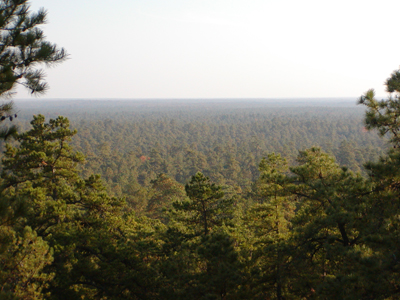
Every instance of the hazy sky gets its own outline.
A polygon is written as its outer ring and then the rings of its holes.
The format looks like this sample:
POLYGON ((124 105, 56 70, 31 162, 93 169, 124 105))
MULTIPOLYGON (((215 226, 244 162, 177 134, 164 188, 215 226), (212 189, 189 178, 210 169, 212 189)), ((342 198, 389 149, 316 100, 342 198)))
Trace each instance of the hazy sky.
MULTIPOLYGON (((400 45, 398 19, 400 0, 337 0, 333 1, 317 0, 108 0, 31 0, 32 11, 42 7, 48 10, 48 24, 43 27, 48 40, 65 48, 70 54, 70 59, 57 67, 46 70, 50 90, 44 98, 222 98, 329 97, 357 97, 370 88, 374 88, 380 96, 386 95, 383 83, 400 64, 400 45)), ((16 98, 26 98, 29 94, 24 91, 17 94, 16 98)))

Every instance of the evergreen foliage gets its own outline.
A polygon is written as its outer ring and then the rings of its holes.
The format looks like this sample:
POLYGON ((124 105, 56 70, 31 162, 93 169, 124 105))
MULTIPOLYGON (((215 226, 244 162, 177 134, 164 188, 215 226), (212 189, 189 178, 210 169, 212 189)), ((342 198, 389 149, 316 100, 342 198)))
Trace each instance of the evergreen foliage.
MULTIPOLYGON (((196 119, 192 122, 177 120, 143 120, 143 128, 136 123, 116 123, 108 119, 81 126, 86 132, 80 137, 70 128, 68 118, 60 117, 46 121, 43 115, 34 116, 29 129, 23 133, 13 133, 15 140, 6 145, 2 160, 0 187, 0 299, 279 299, 398 299, 400 295, 400 135, 400 71, 395 71, 385 83, 391 96, 385 100, 377 101, 371 89, 358 101, 366 107, 365 129, 376 129, 391 147, 375 161, 369 162, 361 170, 362 155, 369 158, 372 152, 357 150, 357 144, 347 139, 336 139, 334 148, 323 141, 330 153, 317 146, 298 151, 295 160, 292 152, 300 146, 289 139, 290 133, 274 139, 260 138, 262 131, 278 132, 284 122, 292 122, 291 129, 303 126, 299 119, 274 118, 235 127, 233 115, 219 114, 216 123, 205 124, 196 119), (89 139, 76 144, 86 152, 87 165, 84 155, 70 147, 71 138, 89 139), (282 154, 268 153, 268 143, 279 145, 282 154), (155 138, 157 129, 177 142, 155 138), (137 139, 137 143, 122 141, 130 134, 137 139), (97 175, 98 171, 105 175, 103 180, 97 175), (131 149, 122 154, 123 147, 131 149)), ((43 33, 36 27, 44 22, 45 13, 30 14, 27 1, 1 1, 0 9, 1 38, 6 45, 0 46, 0 95, 8 93, 17 81, 38 94, 46 89, 41 74, 36 68, 38 63, 53 63, 65 59, 65 52, 43 41, 43 33)), ((328 124, 311 119, 305 121, 312 134, 326 132, 313 125, 328 124)), ((338 131, 363 135, 361 128, 351 131, 347 123, 338 125, 338 131)), ((0 115, 5 116, 12 105, 0 108, 0 115)), ((302 134, 298 130, 293 139, 302 134)))
POLYGON ((220 226, 229 221, 230 217, 232 203, 232 199, 224 199, 224 194, 221 187, 211 182, 209 178, 199 172, 193 176, 190 182, 186 184, 185 189, 189 200, 180 202, 173 203, 175 218, 181 222, 185 223, 187 227, 192 229, 194 235, 208 235, 210 231, 216 226, 220 226))
POLYGON ((33 93, 42 93, 46 91, 47 86, 43 79, 44 75, 43 70, 37 67, 40 64, 52 65, 63 61, 67 56, 65 50, 54 45, 45 40, 44 32, 38 27, 46 22, 46 11, 42 9, 35 13, 30 12, 29 8, 29 4, 27 0, 1 0, 0 5, 0 94, 3 96, 14 89, 16 83, 23 85, 33 93))
MULTIPOLYGON (((76 133, 69 129, 68 120, 60 117, 45 124, 44 116, 34 116, 31 131, 15 136, 20 145, 14 147, 7 145, 3 161, 2 184, 2 199, 10 199, 8 210, 16 212, 21 200, 25 209, 19 219, 14 221, 12 228, 15 232, 34 230, 40 238, 31 247, 38 245, 43 257, 47 258, 44 263, 40 261, 28 265, 35 269, 29 272, 35 272, 37 278, 52 279, 45 287, 41 296, 50 295, 54 299, 72 299, 81 297, 98 298, 116 295, 125 295, 125 299, 136 299, 136 294, 147 293, 148 286, 153 282, 152 277, 141 278, 148 268, 135 253, 149 257, 153 242, 150 240, 146 249, 146 233, 142 231, 144 225, 136 225, 136 221, 126 211, 125 202, 121 199, 111 198, 106 194, 98 176, 92 176, 84 180, 78 176, 76 165, 83 161, 83 156, 70 148, 67 141, 76 133), (132 280, 145 281, 135 286, 127 279, 130 284, 118 281, 122 276, 127 276, 132 280), (138 234, 140 242, 136 242, 138 234), (49 246, 55 251, 50 251, 49 246)), ((12 293, 20 293, 17 286, 4 285, 5 290, 13 288, 12 293)), ((10 244, 5 251, 6 255, 12 249, 10 244)), ((18 247, 25 251, 24 257, 28 259, 26 248, 18 247)), ((17 238, 8 239, 12 242, 19 243, 17 238)), ((38 285, 38 292, 42 291, 42 286, 38 285)))
MULTIPOLYGON (((3 162, 0 203, 0 299, 43 299, 50 295, 47 290, 54 277, 54 273, 43 271, 54 262, 53 249, 47 237, 51 232, 44 233, 54 219, 56 206, 42 201, 44 196, 42 188, 47 184, 38 169, 44 166, 47 155, 51 155, 51 147, 44 147, 45 143, 37 143, 38 148, 31 143, 26 148, 23 154, 15 148, 8 147, 6 156, 12 154, 24 156, 16 162, 9 156, 3 162), (31 203, 28 197, 36 194, 31 203)), ((24 85, 33 94, 43 93, 47 87, 43 78, 45 73, 37 66, 41 64, 53 65, 64 60, 67 56, 64 50, 46 41, 43 33, 39 26, 46 22, 46 13, 43 9, 36 13, 30 13, 28 1, 20 0, 5 0, 0 2, 0 97, 5 98, 10 97, 16 84, 24 85)), ((14 111, 13 101, 0 104, 0 123, 6 120, 12 121, 18 116, 14 111)), ((23 139, 22 135, 17 135, 17 126, 3 127, 0 131, 0 139, 6 139, 13 135, 23 139)), ((53 192, 57 190, 57 176, 55 170, 56 161, 52 161, 52 174, 53 192)), ((38 130, 36 138, 41 139, 43 131, 38 130)), ((56 156, 61 157, 63 153, 61 148, 56 156)), ((30 138, 29 133, 24 140, 30 138)), ((51 174, 47 172, 45 176, 51 174)))
POLYGON ((257 195, 260 202, 252 206, 245 217, 245 223, 253 234, 252 242, 252 246, 254 253, 251 258, 253 279, 253 291, 255 291, 255 297, 260 298, 270 297, 275 299, 285 299, 286 290, 285 285, 288 279, 288 275, 286 270, 289 258, 286 244, 289 237, 291 227, 291 222, 294 212, 294 206, 293 199, 287 191, 285 174, 287 173, 288 169, 286 161, 278 154, 272 153, 262 160, 259 166, 261 176, 256 184, 257 190, 257 195))

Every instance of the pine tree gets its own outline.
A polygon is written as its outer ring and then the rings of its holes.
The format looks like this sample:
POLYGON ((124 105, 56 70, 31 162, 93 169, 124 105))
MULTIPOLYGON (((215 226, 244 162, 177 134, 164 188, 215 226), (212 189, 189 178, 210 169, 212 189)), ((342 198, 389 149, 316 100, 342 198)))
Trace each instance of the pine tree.
POLYGON ((14 89, 16 83, 23 85, 33 93, 42 93, 46 91, 47 85, 43 79, 44 75, 43 70, 37 67, 40 64, 52 65, 64 61, 67 56, 65 50, 56 46, 46 41, 44 34, 39 26, 46 23, 46 11, 42 9, 35 13, 30 12, 30 8, 28 0, 3 0, 0 4, 0 93, 3 96, 14 89))
MULTIPOLYGON (((68 142, 76 132, 69 129, 69 121, 65 118, 59 117, 46 123, 44 117, 40 115, 33 118, 31 130, 16 136, 19 145, 14 147, 7 144, 3 165, 1 197, 10 200, 9 210, 17 212, 21 200, 26 210, 23 216, 13 228, 28 226, 46 243, 40 247, 51 246, 55 253, 40 265, 43 278, 54 277, 43 291, 50 292, 54 299, 73 299, 84 297, 92 299, 110 297, 123 294, 125 299, 143 298, 155 293, 156 289, 152 288, 156 281, 157 277, 148 265, 158 244, 152 237, 153 223, 144 221, 140 222, 127 212, 123 199, 112 198, 108 196, 98 176, 91 176, 87 179, 80 178, 76 168, 78 163, 83 162, 83 155, 73 151, 68 142)), ((44 250, 41 258, 46 258, 44 250)))
POLYGON ((289 243, 293 246, 291 274, 296 280, 291 282, 296 294, 306 297, 326 297, 358 299, 367 294, 366 289, 370 283, 365 280, 361 270, 366 267, 363 263, 363 257, 367 256, 369 250, 365 244, 363 229, 369 220, 366 209, 368 201, 366 197, 370 190, 370 185, 360 175, 356 175, 344 168, 339 167, 333 158, 323 152, 318 148, 312 148, 300 152, 297 160, 299 165, 290 169, 293 174, 290 178, 292 183, 289 187, 289 191, 297 197, 297 209, 296 214, 292 221, 294 230, 289 243))
MULTIPOLYGON (((18 195, 14 188, 5 192, 3 185, 0 201, 0 299, 42 299, 44 295, 42 291, 46 287, 53 276, 42 271, 51 264, 54 259, 48 243, 26 224, 25 219, 31 214, 31 207, 23 195, 18 195)), ((46 41, 43 32, 39 27, 46 22, 46 13, 43 9, 36 13, 30 13, 28 0, 5 0, 0 2, 0 97, 6 98, 10 97, 16 84, 24 85, 33 94, 39 94, 45 92, 47 85, 43 79, 44 75, 43 70, 37 67, 41 64, 53 65, 66 59, 67 55, 65 51, 46 41)), ((17 117, 13 107, 13 101, 0 103, 0 123, 17 117)), ((17 133, 17 126, 3 127, 0 131, 0 138, 5 139, 17 133)))
POLYGON ((391 148, 377 162, 370 162, 365 165, 372 187, 368 199, 368 219, 362 231, 367 235, 366 243, 370 250, 368 261, 370 268, 364 268, 365 281, 369 280, 368 292, 376 298, 394 299, 399 297, 399 288, 400 262, 398 258, 400 257, 400 224, 399 220, 400 210, 400 148, 400 77, 400 71, 396 69, 386 81, 387 90, 390 94, 388 99, 377 101, 374 90, 370 90, 360 97, 359 103, 366 106, 365 127, 370 130, 376 129, 381 136, 389 141, 391 148))
POLYGON ((238 280, 240 272, 238 268, 239 263, 236 251, 233 246, 233 240, 224 230, 224 225, 228 225, 232 217, 232 199, 225 199, 224 194, 221 187, 211 182, 209 178, 198 172, 185 187, 188 200, 174 202, 173 207, 169 212, 170 221, 164 237, 164 251, 168 257, 161 268, 166 280, 162 295, 166 295, 166 299, 186 299, 190 297, 197 299, 225 299, 227 294, 235 294, 236 285, 239 285, 238 280), (232 276, 231 280, 225 277, 228 273, 232 276))
POLYGON ((286 244, 289 237, 289 232, 291 228, 291 219, 294 214, 294 207, 293 200, 288 190, 286 176, 288 169, 286 161, 279 154, 271 153, 267 158, 263 158, 259 166, 260 174, 260 178, 256 184, 258 197, 262 202, 250 208, 245 217, 247 227, 253 233, 252 246, 254 250, 252 257, 252 275, 253 289, 258 297, 270 297, 278 299, 285 299, 285 295, 287 291, 285 284, 288 280, 285 268, 288 262, 289 257, 286 244))
POLYGON ((168 220, 166 211, 171 208, 173 202, 184 200, 186 196, 183 185, 180 184, 166 175, 162 173, 157 176, 157 178, 151 181, 151 186, 149 189, 148 200, 148 204, 146 210, 147 215, 152 218, 156 218, 161 220, 166 224, 168 220))
POLYGON ((239 260, 237 249, 234 248, 235 240, 226 232, 221 230, 202 237, 201 242, 197 249, 197 252, 202 263, 202 271, 195 276, 194 281, 199 282, 192 291, 194 298, 207 299, 240 299, 240 287, 243 283, 242 265, 239 260))
POLYGON ((31 300, 42 299, 45 295, 44 290, 52 279, 54 275, 43 272, 44 268, 52 263, 53 259, 52 252, 47 242, 46 242, 27 226, 20 230, 14 228, 10 226, 6 226, 3 222, 0 231, 0 299, 33 299, 31 300))
MULTIPOLYGON (((65 50, 45 40, 45 36, 40 26, 46 23, 46 18, 47 12, 42 9, 35 13, 31 12, 28 0, 2 0, 0 3, 0 98, 10 98, 13 90, 17 84, 24 86, 33 94, 43 94, 48 88, 44 78, 44 71, 37 66, 41 65, 52 66, 65 60, 68 56, 65 50)), ((14 111, 14 106, 12 101, 8 101, 0 104, 0 123, 6 120, 6 119, 11 121, 18 116, 14 111)), ((0 131, 0 138, 7 138, 17 132, 16 126, 3 127, 0 131)))
POLYGON ((221 187, 211 182, 209 178, 199 172, 195 175, 194 175, 189 183, 185 185, 185 190, 189 200, 187 201, 177 202, 173 203, 174 212, 177 219, 182 222, 196 235, 207 235, 215 227, 221 226, 224 222, 228 222, 231 216, 232 199, 224 199, 224 193, 221 187))
POLYGON ((66 118, 60 117, 47 123, 42 115, 37 115, 31 123, 32 129, 15 137, 20 144, 19 148, 6 145, 3 162, 3 169, 1 176, 3 180, 2 185, 3 194, 10 193, 18 197, 26 197, 31 200, 28 215, 28 225, 35 229, 40 236, 50 234, 52 226, 67 221, 74 212, 71 210, 80 197, 75 190, 77 185, 82 184, 76 169, 77 164, 84 159, 82 154, 73 152, 68 142, 76 132, 69 129, 69 122, 66 118))
MULTIPOLYGON (((39 115, 31 122, 33 128, 29 131, 15 136, 20 146, 14 147, 7 145, 3 160, 1 195, 3 203, 8 202, 8 217, 13 219, 12 228, 18 235, 25 231, 25 227, 32 230, 34 235, 38 235, 38 239, 44 239, 42 248, 48 245, 54 248, 66 228, 70 225, 76 211, 74 203, 78 200, 78 194, 74 191, 81 182, 75 168, 77 163, 83 160, 83 156, 78 153, 74 153, 67 143, 76 132, 69 130, 69 124, 67 119, 61 117, 46 124, 43 116, 39 115)), ((42 263, 49 268, 53 259, 52 254, 42 263)), ((44 273, 42 269, 43 276, 49 277, 52 271, 44 273)), ((44 260, 46 255, 42 250, 44 260)))
MULTIPOLYGON (((50 264, 53 258, 48 245, 54 246, 54 243, 45 237, 57 233, 53 229, 56 225, 66 221, 72 214, 67 204, 73 197, 71 190, 71 183, 76 183, 78 178, 77 173, 74 169, 75 162, 82 160, 82 155, 74 154, 66 143, 74 133, 68 129, 68 121, 63 118, 52 120, 50 124, 45 124, 43 116, 38 116, 32 121, 33 129, 26 133, 17 135, 16 139, 21 143, 19 148, 7 145, 3 164, 1 192, 2 232, 2 239, 11 236, 7 247, 1 255, 6 255, 16 248, 12 261, 21 256, 25 259, 24 265, 35 269, 25 271, 21 269, 15 272, 16 276, 24 276, 24 272, 32 272, 32 278, 44 278, 50 281, 50 273, 44 274, 42 269, 50 264), (32 240, 28 247, 22 246, 32 240)), ((42 284, 28 283, 33 287, 37 286, 37 291, 40 291, 45 283, 44 279, 42 284)), ((17 286, 7 285, 5 289, 14 288, 13 293, 19 294, 22 289, 17 290, 17 286)), ((8 270, 5 265, 3 271, 8 270)), ((40 298, 37 293, 34 297, 40 298)))

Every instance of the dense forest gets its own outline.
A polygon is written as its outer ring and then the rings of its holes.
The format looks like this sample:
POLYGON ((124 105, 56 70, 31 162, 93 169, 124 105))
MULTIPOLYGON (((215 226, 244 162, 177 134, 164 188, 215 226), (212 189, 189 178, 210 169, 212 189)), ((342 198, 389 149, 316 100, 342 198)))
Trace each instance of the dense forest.
MULTIPOLYGON (((0 106, 1 141, 0 196, 0 299, 97 299, 101 300, 140 299, 400 299, 400 70, 392 73, 385 83, 390 97, 379 101, 371 89, 355 102, 343 99, 285 100, 220 100, 66 101, 4 101, 0 106)), ((53 65, 66 59, 66 51, 44 40, 40 25, 45 23, 46 11, 30 13, 27 0, 6 0, 0 2, 0 96, 9 100, 15 84, 20 84, 36 95, 45 92, 46 86, 39 64, 53 65)))
POLYGON ((19 114, 18 121, 22 128, 28 129, 32 115, 41 113, 48 118, 55 118, 60 114, 69 117, 72 128, 76 128, 78 132, 71 143, 75 149, 85 154, 87 162, 80 167, 81 175, 85 177, 95 174, 100 174, 111 195, 139 201, 144 188, 162 172, 183 185, 199 170, 217 184, 231 186, 245 193, 250 191, 253 184, 259 177, 258 165, 263 157, 272 152, 281 153, 291 164, 295 163, 298 152, 312 146, 318 146, 336 158, 340 165, 346 166, 355 172, 365 173, 362 166, 365 162, 377 159, 379 155, 384 153, 385 143, 376 133, 367 131, 363 122, 364 107, 355 105, 355 99, 311 99, 307 101, 274 100, 189 100, 185 102, 176 100, 126 101, 109 100, 83 101, 54 101, 34 102, 18 101, 19 114))
POLYGON ((328 100, 316 102, 217 100, 180 102, 176 100, 152 101, 16 101, 18 116, 7 123, 18 125, 20 131, 3 143, 1 183, 2 209, 1 296, 6 299, 210 299, 393 299, 398 297, 398 192, 396 179, 398 159, 397 114, 399 102, 397 98, 378 102, 371 91, 359 99, 362 105, 356 106, 354 101, 328 100))

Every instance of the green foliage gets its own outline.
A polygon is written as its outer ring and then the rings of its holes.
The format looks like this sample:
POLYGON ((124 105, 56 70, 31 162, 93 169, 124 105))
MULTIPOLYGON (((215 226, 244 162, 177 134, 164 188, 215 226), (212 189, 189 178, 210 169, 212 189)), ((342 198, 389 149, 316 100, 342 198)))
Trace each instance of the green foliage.
POLYGON ((0 251, 0 299, 30 299, 34 300, 43 298, 42 290, 47 287, 49 283, 53 278, 53 274, 45 274, 42 269, 52 263, 53 259, 52 252, 47 243, 34 232, 31 228, 27 227, 20 231, 16 231, 9 227, 3 226, 0 227, 0 243, 2 247, 0 251))
POLYGON ((209 178, 198 172, 185 187, 188 199, 174 202, 169 214, 170 218, 168 229, 165 233, 163 239, 165 241, 164 248, 166 259, 161 269, 166 279, 161 294, 167 299, 186 299, 190 297, 197 299, 236 299, 237 289, 241 282, 242 278, 240 263, 233 239, 226 231, 225 225, 229 225, 232 218, 232 199, 225 199, 224 194, 221 187, 211 182, 209 178))
POLYGON ((31 114, 38 113, 56 117, 60 113, 69 114, 71 123, 78 131, 71 144, 77 150, 86 154, 86 164, 79 167, 80 173, 85 178, 94 174, 101 174, 110 196, 125 197, 128 203, 144 216, 147 204, 147 191, 151 186, 151 181, 157 178, 159 173, 163 173, 183 185, 187 183, 196 172, 200 171, 218 185, 231 186, 245 194, 251 190, 252 183, 259 178, 258 164, 263 157, 272 152, 279 153, 286 158, 289 165, 294 163, 299 149, 304 149, 312 145, 320 146, 326 152, 334 155, 339 163, 356 172, 363 172, 362 165, 367 161, 376 159, 387 147, 377 134, 366 132, 363 122, 364 108, 353 106, 353 102, 333 104, 335 102, 309 103, 310 107, 296 107, 282 103, 261 102, 257 104, 246 102, 246 109, 243 102, 209 103, 199 108, 198 104, 189 102, 183 106, 178 102, 169 101, 159 102, 123 101, 104 102, 100 101, 86 101, 54 102, 46 101, 33 105, 29 102, 21 102, 18 120, 31 118, 31 114))
MULTIPOLYGON (((399 134, 400 122, 399 116, 400 110, 400 100, 397 94, 393 97, 393 96, 386 100, 379 101, 375 99, 375 92, 371 89, 362 96, 361 96, 359 100, 359 104, 364 104, 367 108, 366 116, 365 120, 366 128, 370 130, 373 129, 377 129, 380 135, 383 136, 389 135, 390 137, 389 141, 393 146, 395 148, 400 146, 400 138, 399 134)), ((399 92, 399 90, 389 89, 393 92, 399 92)))
MULTIPOLYGON (((70 130, 68 120, 62 116, 45 124, 44 117, 39 115, 32 122, 32 129, 17 136, 18 146, 7 146, 3 162, 4 166, 2 174, 2 199, 10 199, 7 203, 10 213, 7 220, 16 229, 29 225, 45 242, 43 247, 48 245, 54 249, 54 261, 42 254, 43 263, 37 267, 38 278, 54 276, 43 291, 55 299, 68 299, 84 297, 92 298, 113 297, 123 294, 125 299, 135 299, 140 295, 150 295, 153 291, 146 290, 155 282, 157 277, 148 265, 152 253, 159 245, 145 230, 145 220, 140 226, 127 211, 124 200, 109 197, 101 183, 99 176, 91 176, 85 180, 79 177, 76 168, 77 164, 83 161, 83 157, 80 153, 74 152, 67 143, 76 132, 70 130), (24 204, 18 222, 15 220, 21 200, 24 204), (133 281, 138 281, 138 285, 132 285, 133 281), (142 277, 147 271, 150 276, 142 277), (121 277, 126 277, 126 281, 121 281, 121 277)), ((150 231, 154 231, 155 224, 149 223, 150 231)))
POLYGON ((376 274, 381 274, 373 280, 370 277, 373 272, 365 274, 366 279, 372 281, 369 287, 370 293, 378 297, 390 299, 398 298, 399 293, 398 289, 399 281, 399 262, 397 258, 399 254, 399 228, 398 216, 400 215, 399 196, 399 189, 400 177, 399 170, 400 162, 399 141, 400 143, 399 135, 400 125, 398 119, 400 111, 398 80, 399 71, 395 71, 386 82, 387 90, 392 93, 387 100, 377 101, 372 89, 360 98, 360 103, 367 107, 366 117, 365 121, 369 129, 377 129, 380 135, 388 138, 392 146, 387 155, 383 156, 376 162, 370 162, 365 165, 372 186, 371 192, 368 196, 368 202, 369 206, 367 212, 369 216, 369 220, 365 225, 364 230, 368 235, 365 241, 368 246, 371 250, 368 257, 368 261, 371 266, 371 272, 374 267, 376 274))
POLYGON ((243 282, 241 271, 241 265, 238 258, 238 253, 234 246, 235 241, 226 233, 222 231, 218 231, 202 237, 201 243, 197 249, 198 256, 203 262, 204 269, 202 271, 196 278, 198 282, 197 291, 195 297, 202 299, 239 299, 240 292, 239 288, 243 282))
MULTIPOLYGON (((28 131, 16 135, 12 145, 5 145, 0 186, 0 299, 312 299, 399 299, 400 271, 400 154, 398 134, 399 92, 397 88, 398 71, 387 82, 388 90, 393 93, 388 100, 377 101, 370 90, 359 101, 366 106, 366 128, 378 130, 394 146, 377 161, 366 163, 364 173, 354 173, 349 169, 358 170, 362 161, 357 143, 344 139, 337 140, 337 145, 328 155, 318 146, 299 151, 295 161, 289 159, 296 145, 287 140, 280 144, 281 152, 290 156, 287 160, 274 153, 263 156, 258 169, 254 170, 255 160, 266 151, 257 137, 238 138, 250 132, 224 121, 229 115, 222 116, 218 126, 187 123, 180 127, 178 121, 157 123, 160 130, 165 129, 175 138, 187 130, 189 143, 164 147, 168 143, 161 139, 147 152, 144 141, 129 145, 130 151, 120 156, 123 147, 122 136, 131 132, 125 126, 115 127, 111 120, 93 124, 103 135, 101 142, 88 138, 81 148, 88 149, 87 158, 91 163, 83 166, 84 156, 68 145, 77 132, 69 129, 69 120, 61 116, 46 123, 42 115, 35 116, 28 131), (198 128, 211 136, 228 134, 227 141, 213 141, 211 150, 198 141, 211 142, 199 134, 198 128), (238 141, 250 141, 248 151, 232 138, 237 134, 238 141), (185 186, 174 180, 185 181, 189 172, 197 172, 185 186), (121 144, 109 142, 107 129, 119 140, 121 144), (105 174, 105 187, 96 171, 105 174), (109 196, 109 192, 115 195, 128 195, 127 199, 109 196), (209 173, 219 181, 210 180, 209 173), (163 172, 175 174, 172 178, 163 172)), ((156 132, 151 122, 144 121, 148 132, 156 132)), ((258 122, 247 130, 265 130, 258 122)))
POLYGON ((179 202, 185 200, 186 194, 183 186, 178 183, 164 174, 162 173, 157 176, 157 178, 151 181, 151 186, 150 191, 147 196, 148 198, 148 202, 146 210, 146 214, 150 217, 155 219, 159 219, 166 223, 168 222, 166 211, 172 208, 172 202, 179 202))
POLYGON ((294 209, 293 200, 288 192, 286 174, 288 170, 286 160, 282 159, 280 155, 273 153, 266 158, 263 158, 260 164, 260 178, 256 184, 256 189, 257 197, 261 202, 251 207, 245 216, 245 224, 253 234, 250 248, 254 250, 250 260, 252 276, 252 289, 256 298, 261 298, 270 297, 278 299, 283 299, 288 294, 285 285, 287 285, 288 278, 285 270, 289 259, 286 243, 290 235, 289 234, 291 227, 291 220, 294 214, 294 209))
POLYGON ((5 181, 4 186, 16 186, 27 181, 32 182, 34 186, 41 185, 44 181, 48 184, 52 184, 55 189, 61 182, 70 180, 76 181, 78 177, 76 169, 76 165, 84 160, 83 155, 78 152, 74 153, 68 143, 76 132, 69 129, 69 122, 66 118, 60 117, 47 123, 42 115, 35 116, 31 123, 32 129, 15 137, 20 144, 19 148, 7 145, 5 155, 3 162, 4 166, 2 176, 5 181), (20 164, 16 166, 16 161, 20 164))
POLYGON ((174 213, 176 219, 184 223, 187 227, 191 229, 194 235, 207 235, 215 227, 220 226, 229 221, 231 214, 232 199, 224 199, 224 194, 221 187, 211 182, 209 178, 198 172, 185 187, 185 190, 189 200, 180 202, 173 203, 174 213))
POLYGON ((63 61, 67 56, 64 49, 60 49, 55 45, 45 41, 45 36, 39 25, 46 23, 46 12, 42 9, 35 13, 31 13, 29 9, 30 8, 27 0, 5 0, 0 3, 0 73, 0 95, 4 96, 14 88, 16 83, 20 83, 33 93, 42 93, 46 91, 47 86, 43 79, 44 75, 43 71, 36 67, 40 64, 53 65, 63 61))
MULTIPOLYGON (((36 215, 43 215, 42 221, 49 217, 46 210, 40 211, 43 206, 32 204, 27 196, 32 191, 33 185, 39 186, 44 181, 36 170, 42 166, 34 166, 36 157, 36 165, 38 159, 47 160, 47 148, 44 152, 33 148, 31 143, 23 154, 14 148, 8 146, 9 156, 3 162, 0 203, 0 299, 42 299, 50 294, 44 291, 49 285, 54 276, 53 273, 43 271, 53 263, 53 252, 46 240, 37 233, 39 219, 36 215), (11 155, 23 155, 26 159, 19 159, 18 165, 11 159, 11 155), (32 208, 39 209, 33 212, 32 208)), ((16 84, 21 84, 34 93, 39 94, 44 92, 47 87, 43 79, 44 75, 43 71, 37 67, 41 64, 53 65, 64 60, 66 56, 65 51, 46 41, 43 33, 39 26, 46 22, 46 13, 43 9, 36 13, 30 13, 28 1, 5 0, 0 2, 0 97, 9 97, 16 84)), ((0 122, 16 118, 13 102, 8 102, 0 104, 0 122)), ((5 140, 12 136, 24 139, 21 135, 17 136, 17 126, 3 127, 0 131, 0 138, 5 140)), ((53 189, 56 190, 57 175, 53 174, 53 189)), ((39 196, 34 198, 36 204, 40 203, 39 196)), ((61 149, 58 154, 58 159, 64 154, 61 149)), ((41 138, 42 131, 36 137, 41 138)), ((42 190, 36 192, 41 195, 42 190)), ((54 216, 54 211, 49 214, 54 216)))
POLYGON ((332 295, 336 289, 336 285, 340 282, 341 290, 337 297, 342 297, 346 295, 357 298, 363 293, 362 287, 365 283, 360 276, 354 276, 362 269, 356 262, 355 258, 364 255, 365 252, 359 250, 364 247, 363 238, 360 232, 368 218, 365 214, 366 198, 364 197, 370 190, 368 183, 361 177, 350 172, 345 168, 340 168, 333 159, 316 147, 300 152, 298 160, 300 166, 292 167, 291 171, 294 175, 290 178, 293 184, 289 188, 290 192, 297 197, 297 210, 296 215, 292 221, 294 230, 291 242, 295 250, 292 254, 294 258, 292 263, 299 279, 297 289, 306 297, 311 297, 313 291, 321 295, 332 295), (355 284, 359 284, 359 290, 354 289, 355 284))
POLYGON ((400 71, 396 69, 386 81, 385 84, 389 93, 398 92, 400 91, 400 71))
POLYGON ((38 115, 31 123, 32 129, 16 136, 20 147, 13 147, 7 144, 3 159, 2 182, 2 190, 4 195, 8 195, 29 199, 28 225, 37 230, 40 235, 50 234, 52 226, 68 220, 74 213, 72 209, 80 197, 75 190, 82 183, 75 168, 78 163, 83 161, 83 154, 73 152, 68 142, 76 132, 69 130, 69 123, 66 118, 60 117, 45 124, 44 116, 38 115))
MULTIPOLYGON (((65 50, 54 45, 45 40, 45 36, 40 26, 46 23, 46 11, 42 9, 35 13, 31 12, 28 0, 4 0, 0 2, 0 97, 7 98, 11 97, 13 90, 17 84, 24 86, 33 94, 43 94, 47 89, 47 84, 44 80, 45 75, 43 70, 39 66, 44 64, 47 66, 52 66, 65 60, 67 57, 65 50)), ((14 103, 11 101, 0 104, 0 124, 6 120, 12 121, 18 116, 14 111, 14 103)), ((17 133, 17 127, 14 125, 7 127, 3 127, 0 131, 0 139, 7 139, 17 133)))

